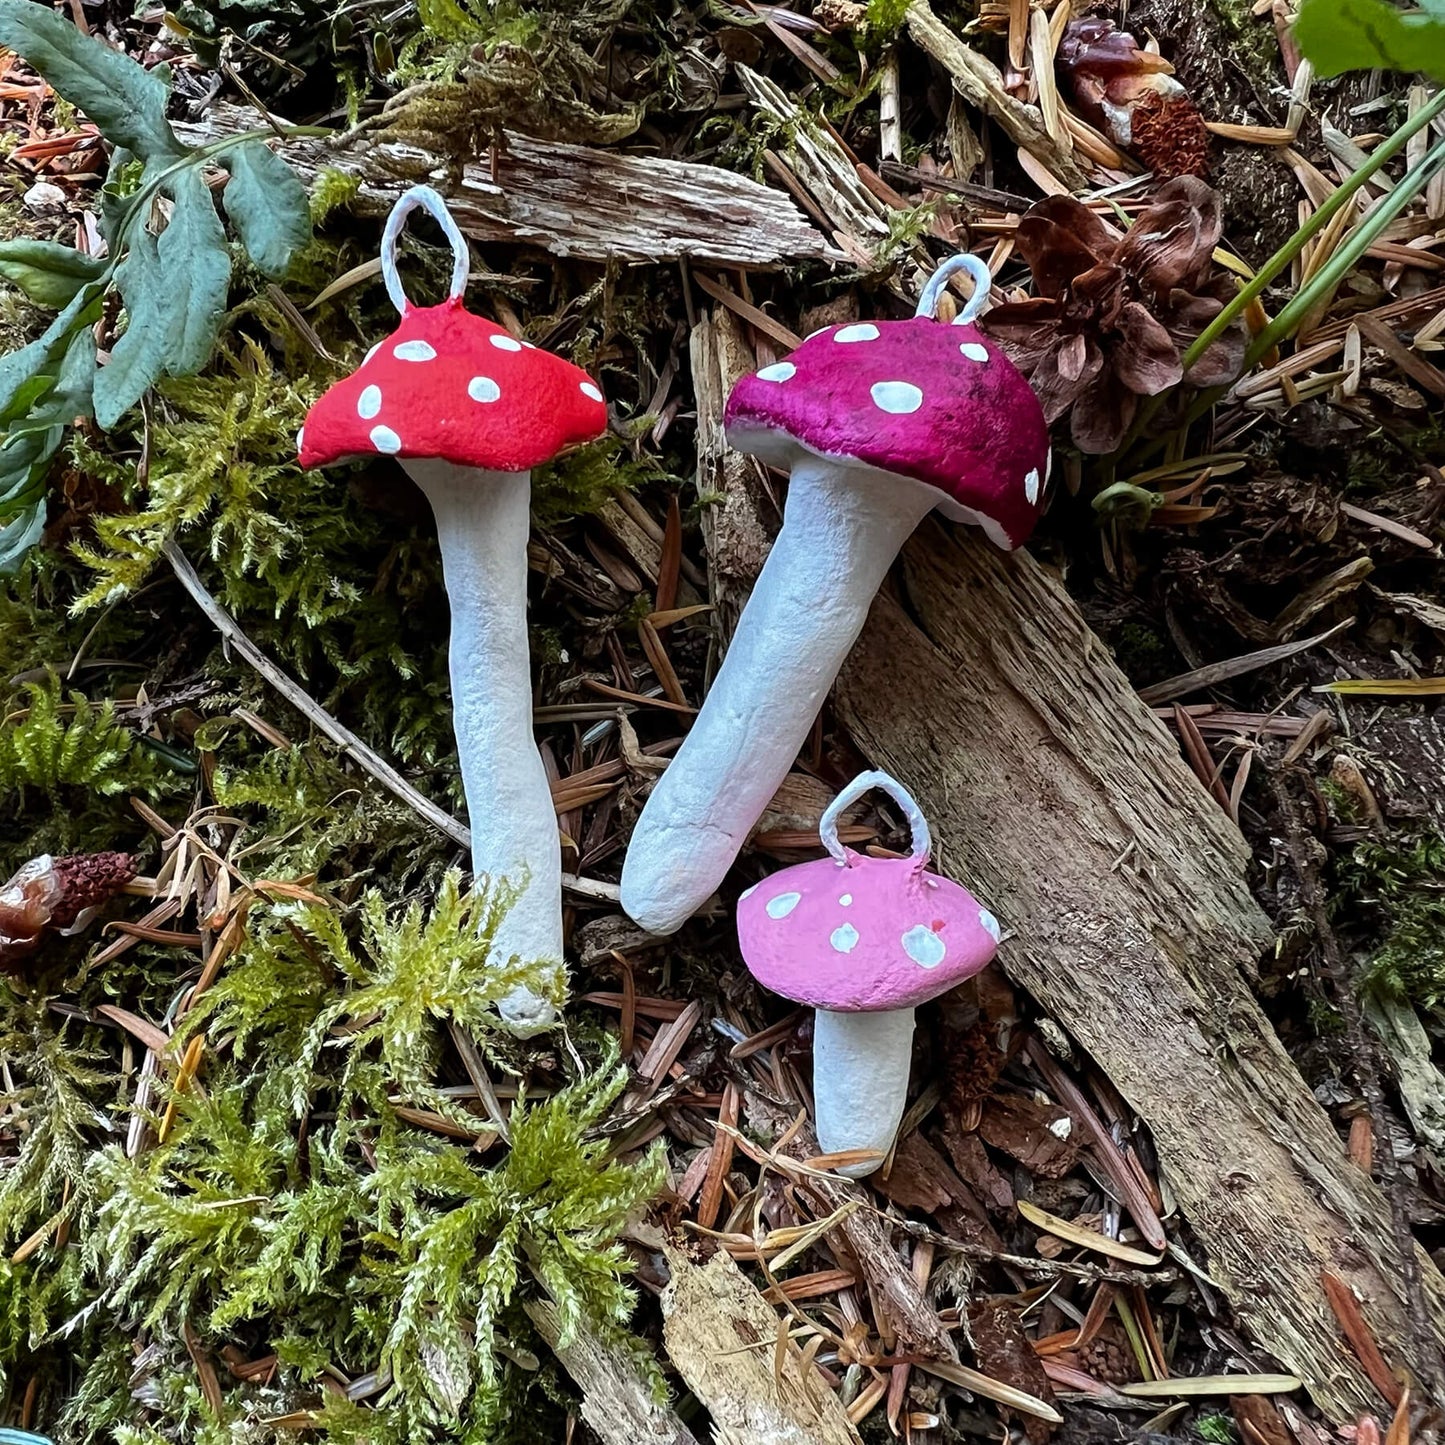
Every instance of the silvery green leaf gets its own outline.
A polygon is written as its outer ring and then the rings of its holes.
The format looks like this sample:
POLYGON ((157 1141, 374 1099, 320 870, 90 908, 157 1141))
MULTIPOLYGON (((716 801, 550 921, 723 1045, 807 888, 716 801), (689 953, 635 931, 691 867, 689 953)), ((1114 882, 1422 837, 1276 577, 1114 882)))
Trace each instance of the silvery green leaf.
POLYGON ((71 20, 32 0, 0 0, 0 43, 23 57, 59 95, 82 110, 110 142, 129 148, 143 158, 179 157, 185 149, 166 120, 165 111, 169 93, 169 73, 163 66, 147 70, 123 54, 80 32, 71 20))
POLYGON ((14 575, 31 549, 43 534, 46 518, 46 504, 43 495, 22 511, 9 519, 0 530, 0 576, 14 575))
POLYGON ((184 376, 200 370, 209 358, 226 304, 230 275, 230 255, 208 191, 196 170, 187 168, 166 182, 174 203, 169 222, 158 240, 143 226, 136 226, 130 236, 130 247, 115 274, 127 313, 126 331, 113 347, 109 364, 99 370, 94 382, 94 412, 97 422, 108 430, 163 375, 184 376))
POLYGON ((64 308, 86 283, 97 280, 106 270, 106 262, 83 254, 72 247, 41 240, 14 239, 0 242, 0 275, 14 284, 32 301, 39 305, 56 309, 64 308))
POLYGON ((294 256, 312 237, 307 192, 293 169, 259 140, 250 140, 223 154, 220 161, 230 170, 230 179, 221 196, 227 214, 252 261, 264 274, 277 278, 285 277, 294 256))

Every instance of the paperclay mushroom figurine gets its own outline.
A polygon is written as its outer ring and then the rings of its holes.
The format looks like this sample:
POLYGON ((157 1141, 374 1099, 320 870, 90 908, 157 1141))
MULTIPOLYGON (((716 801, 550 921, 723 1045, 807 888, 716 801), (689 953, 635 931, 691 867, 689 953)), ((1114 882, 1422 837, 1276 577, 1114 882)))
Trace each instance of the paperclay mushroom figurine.
MULTIPOLYGON (((915 1009, 979 972, 994 956, 1000 936, 999 924, 964 887, 926 870, 931 848, 928 826, 912 797, 886 772, 867 772, 847 786, 824 813, 819 831, 831 857, 782 870, 744 893, 736 910, 741 953, 755 979, 775 993, 814 1008, 814 1089, 818 1143, 827 1154, 859 1150, 883 1156, 891 1148, 906 1104, 915 1009), (852 802, 875 786, 891 794, 904 810, 912 831, 912 857, 901 859, 868 858, 841 845, 836 834, 839 815, 852 802)), ((881 1161, 875 1159, 838 1169, 855 1177, 873 1172, 881 1161)))
POLYGON ((712 895, 784 778, 863 624, 875 593, 907 537, 931 510, 976 525, 1007 550, 1024 543, 1041 514, 1051 458, 1045 415, 1028 383, 1007 358, 972 325, 990 289, 988 268, 979 258, 964 254, 945 263, 925 287, 914 319, 831 326, 812 335, 786 359, 741 379, 730 394, 724 423, 729 444, 791 474, 782 529, 758 578, 717 676, 687 738, 652 792, 630 840, 620 897, 628 915, 655 934, 674 931, 712 895), (933 319, 942 284, 957 269, 972 275, 974 294, 951 326, 933 319))
MULTIPOLYGON (((523 890, 498 929, 496 947, 500 957, 562 964, 561 849, 550 789, 534 737, 526 603, 531 468, 603 433, 608 421, 602 393, 587 372, 468 312, 461 303, 470 264, 466 243, 438 193, 418 185, 399 198, 388 220, 382 241, 382 274, 402 321, 392 336, 373 348, 357 372, 334 385, 311 408, 298 441, 302 466, 318 467, 361 456, 395 456, 427 496, 435 514, 451 611, 450 665, 455 735, 470 819, 474 876, 506 881, 523 890), (437 307, 414 306, 405 295, 396 269, 396 242, 409 213, 420 206, 435 216, 452 244, 454 264, 449 298, 437 307)), ((532 1032, 553 1022, 552 1005, 527 990, 517 990, 500 1005, 503 1016, 517 1032, 532 1032)))

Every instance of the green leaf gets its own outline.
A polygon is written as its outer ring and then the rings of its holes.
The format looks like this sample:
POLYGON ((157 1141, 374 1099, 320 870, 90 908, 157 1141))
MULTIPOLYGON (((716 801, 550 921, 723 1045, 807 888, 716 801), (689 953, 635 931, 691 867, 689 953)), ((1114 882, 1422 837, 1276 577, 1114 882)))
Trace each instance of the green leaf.
POLYGON ((163 66, 148 70, 97 40, 81 34, 71 21, 35 0, 0 0, 0 43, 22 56, 62 97, 82 110, 110 142, 126 147, 146 159, 180 156, 185 150, 164 116, 169 93, 169 73, 163 66))
POLYGON ((293 169, 259 140, 251 140, 222 156, 222 163, 230 170, 230 179, 221 196, 225 210, 252 261, 263 273, 279 279, 287 275, 293 256, 311 240, 308 195, 293 169))
POLYGON ((111 362, 97 373, 94 386, 94 414, 99 425, 109 430, 162 375, 183 376, 199 371, 209 359, 226 304, 230 273, 230 258, 222 228, 205 185, 193 167, 171 176, 165 185, 175 202, 170 221, 159 240, 141 225, 132 234, 130 248, 115 274, 128 315, 126 331, 112 349, 111 362))
POLYGON ((0 531, 0 576, 11 576, 17 572, 31 548, 40 540, 46 521, 46 500, 41 496, 26 510, 11 518, 0 531))
POLYGON ((56 309, 66 307, 85 283, 96 280, 108 269, 105 261, 82 254, 74 248, 47 241, 17 239, 0 242, 0 275, 14 284, 32 301, 39 305, 56 309))
POLYGON ((191 167, 170 178, 166 187, 175 204, 170 222, 158 241, 158 252, 171 297, 172 313, 178 322, 174 330, 174 345, 165 370, 174 377, 198 373, 209 360, 227 304, 231 270, 231 262, 225 234, 199 169, 191 167))
POLYGON ((1349 70, 1381 68, 1409 73, 1423 71, 1438 80, 1445 80, 1445 7, 1435 0, 1420 11, 1402 12, 1385 0, 1305 0, 1294 27, 1295 39, 1320 76, 1333 76, 1349 70))

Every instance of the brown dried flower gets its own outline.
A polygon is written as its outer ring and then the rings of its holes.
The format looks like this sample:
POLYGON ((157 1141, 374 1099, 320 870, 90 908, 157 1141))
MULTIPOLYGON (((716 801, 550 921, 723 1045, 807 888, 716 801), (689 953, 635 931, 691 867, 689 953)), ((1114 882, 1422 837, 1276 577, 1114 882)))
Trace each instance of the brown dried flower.
POLYGON ((1052 196, 1031 207, 1019 224, 1015 242, 1033 274, 1036 296, 993 308, 979 323, 1030 379, 1051 423, 1071 409, 1072 440, 1083 452, 1097 454, 1116 450, 1135 416, 1139 397, 1159 394, 1185 379, 1199 388, 1223 384, 1237 376, 1245 350, 1242 325, 1231 326, 1184 374, 1181 355, 1235 293, 1229 277, 1213 269, 1212 252, 1223 231, 1218 194, 1198 178, 1182 177, 1165 184, 1124 235, 1072 197, 1052 196))
POLYGON ((1081 114, 1118 146, 1135 154, 1163 180, 1183 175, 1203 176, 1208 166, 1208 130, 1184 87, 1171 74, 1172 67, 1161 56, 1140 48, 1133 36, 1117 30, 1111 21, 1087 17, 1068 24, 1058 49, 1058 67, 1081 114))
POLYGON ((123 853, 107 852, 54 858, 44 854, 26 863, 0 890, 0 971, 13 971, 22 959, 39 947, 48 931, 71 932, 83 926, 92 912, 122 889, 137 873, 136 860, 123 853))

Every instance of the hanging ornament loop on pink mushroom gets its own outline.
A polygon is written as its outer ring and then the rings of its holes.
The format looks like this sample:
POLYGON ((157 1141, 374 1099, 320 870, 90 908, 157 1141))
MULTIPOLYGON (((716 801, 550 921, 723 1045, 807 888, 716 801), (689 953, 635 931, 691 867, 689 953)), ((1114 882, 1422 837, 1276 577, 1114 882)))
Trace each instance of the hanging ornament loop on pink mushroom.
POLYGON ((1023 375, 973 324, 988 300, 991 273, 981 258, 962 254, 944 263, 923 289, 915 317, 829 326, 808 337, 790 356, 739 380, 728 399, 724 425, 729 444, 790 475, 783 523, 702 708, 686 739, 653 790, 630 841, 620 887, 624 911, 653 933, 672 933, 713 894, 785 777, 867 617, 875 593, 912 532, 932 510, 977 527, 1006 551, 1024 543, 1045 508, 1050 455, 1044 414, 1023 375), (944 285, 961 271, 972 277, 973 294, 951 326, 934 319, 944 285))
MULTIPOLYGON (((357 457, 394 456, 428 497, 435 515, 451 612, 450 666, 454 727, 472 837, 474 878, 505 884, 516 895, 497 928, 492 947, 499 960, 540 966, 560 983, 563 954, 560 839, 548 780, 533 734, 527 603, 531 469, 602 434, 608 422, 602 393, 588 373, 468 311, 461 302, 471 264, 467 244, 440 194, 420 185, 402 194, 385 225, 381 249, 381 276, 402 320, 395 334, 373 347, 355 373, 337 382, 311 409, 298 442, 303 466, 322 466, 357 457), (451 244, 454 259, 448 298, 438 306, 415 306, 405 294, 397 269, 397 243, 409 215, 420 208, 436 218, 451 244)), ((504 1019, 517 1033, 535 1032, 556 1020, 551 1000, 520 986, 499 1005, 504 1019)))
POLYGON ((926 869, 932 846, 927 823, 909 792, 885 772, 866 772, 843 789, 822 816, 819 832, 830 857, 780 871, 745 893, 738 903, 737 922, 741 953, 755 979, 784 998, 814 1007, 814 1089, 818 1139, 826 1154, 861 1152, 869 1157, 838 1172, 869 1174, 892 1146, 907 1101, 915 1009, 977 973, 992 959, 1000 936, 999 924, 965 888, 926 869), (838 820, 846 808, 874 788, 886 791, 903 810, 912 834, 912 855, 901 859, 872 858, 845 848, 837 837, 838 820))

